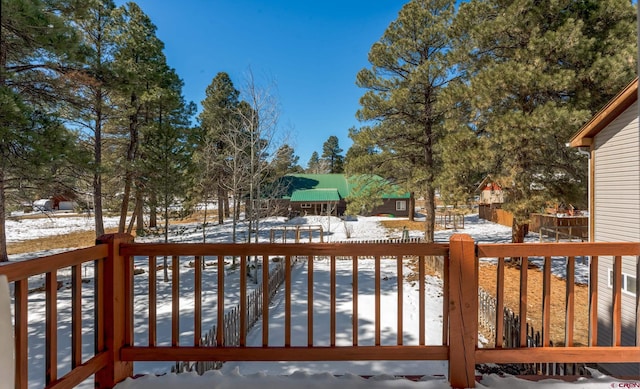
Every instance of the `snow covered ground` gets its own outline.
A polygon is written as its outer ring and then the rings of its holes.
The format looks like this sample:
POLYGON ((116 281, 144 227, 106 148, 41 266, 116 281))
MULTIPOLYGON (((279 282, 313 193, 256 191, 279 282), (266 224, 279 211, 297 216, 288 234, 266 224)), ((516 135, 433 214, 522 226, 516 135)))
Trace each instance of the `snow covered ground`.
MULTIPOLYGON (((321 388, 338 385, 345 388, 445 388, 449 386, 444 376, 447 372, 446 362, 427 362, 423 361, 395 362, 376 362, 250 363, 226 363, 220 371, 210 372, 199 378, 187 373, 177 375, 167 372, 171 364, 135 363, 135 373, 150 373, 147 377, 125 380, 117 388, 229 388, 259 386, 263 389, 276 388, 321 388), (394 375, 410 375, 425 376, 420 382, 394 379, 394 375), (366 380, 359 375, 374 376, 366 380)), ((379 224, 380 217, 361 217, 356 221, 344 222, 337 218, 309 217, 286 222, 281 219, 271 219, 262 223, 260 241, 268 241, 270 229, 297 224, 322 225, 330 241, 347 240, 347 229, 351 231, 351 240, 362 240, 400 237, 400 233, 390 233, 379 224)), ((44 294, 34 292, 30 297, 30 382, 29 387, 42 387, 44 348, 44 294)), ((81 216, 33 221, 22 221, 8 226, 7 231, 10 241, 22 240, 71 230, 92 229, 92 221, 81 216)), ((640 384, 622 381, 603 376, 573 383, 546 380, 536 384, 511 377, 486 376, 477 387, 502 388, 522 388, 536 386, 560 388, 571 387, 621 387, 640 384)), ((448 230, 436 232, 436 241, 446 242, 454 232, 470 234, 478 243, 509 242, 511 229, 478 219, 476 214, 465 218, 465 229, 457 231, 448 230)), ((429 336, 426 344, 437 344, 441 335, 441 282, 436 278, 428 277, 426 290, 430 302, 427 315, 432 321, 427 323, 429 336)), ((362 281, 359 291, 359 336, 362 344, 370 343, 374 336, 373 311, 364 307, 373 306, 373 285, 362 281)), ((70 311, 70 292, 64 289, 59 292, 59 345, 60 364, 67 363, 70 352, 68 319, 70 311)), ((417 339, 417 316, 411 308, 417 306, 417 294, 415 286, 406 282, 403 288, 405 305, 404 330, 405 343, 410 344, 417 339)), ((328 303, 315 298, 314 317, 314 334, 316 339, 328 339, 328 303)), ((170 240, 180 242, 202 242, 202 230, 196 225, 174 225, 170 240)), ((382 283, 382 287, 391 292, 383 295, 382 307, 395 312, 395 262, 392 267, 382 266, 383 277, 391 281, 382 283)), ((306 307, 293 308, 293 326, 292 343, 306 345, 306 307)), ((338 345, 348 342, 351 325, 350 300, 342 299, 336 302, 339 310, 337 326, 346 337, 338 340, 338 345)), ((158 297, 158 343, 168 342, 162 335, 170 326, 171 300, 158 297)), ((231 234, 231 223, 207 227, 207 242, 229 242, 231 234)), ((315 293, 323 294, 329 267, 328 261, 314 262, 314 277, 318 285, 315 293)), ((87 328, 91 327, 93 287, 89 284, 83 290, 87 300, 82 309, 87 328)), ((187 284, 193 270, 181 265, 182 295, 186 302, 193 293, 187 284)), ((270 311, 270 324, 283 321, 283 301, 277 296, 270 311)), ((386 338, 395 339, 395 318, 392 314, 390 320, 381 323, 386 338)), ((294 267, 293 282, 306 282, 306 266, 302 262, 294 267)), ((260 321, 252 330, 248 337, 249 344, 259 344, 261 339, 260 321)), ((135 290, 143 294, 147 277, 136 277, 135 290)), ((371 280, 374 273, 364 263, 358 276, 371 280)), ((145 337, 144 321, 137 322, 136 340, 145 337)), ((283 334, 270 330, 273 344, 283 344, 283 334)), ((180 340, 186 344, 193 338, 186 325, 180 340)), ((169 286, 159 282, 158 295, 170 295, 169 286)), ((136 300, 136 311, 144 316, 146 309, 143 300, 136 300)), ((92 333, 86 331, 87 356, 91 351, 92 333)), ((306 303, 305 287, 300 296, 293 295, 293 301, 306 303)), ((138 242, 157 241, 161 238, 151 236, 137 239, 138 242)), ((237 281, 237 271, 226 278, 230 285, 237 281)), ((577 276, 584 275, 586 266, 576 266, 577 276)), ((349 268, 339 269, 347 279, 351 277, 349 268)), ((410 231, 410 237, 422 237, 422 231, 410 231)), ((89 267, 83 277, 91 279, 93 269, 89 267)), ((210 327, 214 322, 207 318, 202 329, 210 327)), ((12 256, 11 260, 24 260, 26 255, 12 256)), ((537 241, 537 234, 530 234, 528 240, 537 241)), ((213 290, 205 299, 216 299, 213 290)), ((63 279, 67 276, 62 271, 58 277, 63 279)), ((59 375, 65 374, 65 368, 60 368, 59 375)), ((181 304, 187 312, 191 307, 181 304)), ((215 307, 215 301, 209 300, 210 305, 215 307)), ((184 317, 184 322, 189 323, 189 317, 184 317)), ((41 281, 34 279, 34 285, 41 281)), ((106 221, 115 223, 115 219, 106 221)))

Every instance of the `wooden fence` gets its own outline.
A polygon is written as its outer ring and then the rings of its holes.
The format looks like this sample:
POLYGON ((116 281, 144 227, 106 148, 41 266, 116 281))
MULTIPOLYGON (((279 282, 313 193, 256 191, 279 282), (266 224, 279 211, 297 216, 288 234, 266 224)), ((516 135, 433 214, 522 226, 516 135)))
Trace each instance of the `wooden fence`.
MULTIPOLYGON (((622 345, 622 256, 640 256, 640 243, 571 243, 475 244, 468 235, 454 234, 448 244, 314 244, 136 244, 128 234, 103 236, 96 247, 0 266, 0 274, 6 275, 15 292, 16 388, 29 388, 29 323, 28 278, 44 274, 46 282, 43 303, 46 307, 45 339, 45 385, 49 388, 71 388, 93 375, 97 388, 109 388, 133 374, 133 361, 268 361, 447 360, 450 385, 455 388, 475 387, 475 369, 478 364, 640 363, 638 347, 622 345), (202 346, 203 296, 202 258, 206 257, 240 257, 240 268, 245 269, 248 257, 257 256, 265 270, 273 257, 284 257, 283 324, 275 326, 284 333, 284 346, 270 343, 270 304, 260 305, 262 345, 250 347, 247 343, 248 302, 246 273, 240 272, 237 286, 240 293, 240 333, 216 327, 214 347, 202 346), (528 278, 528 257, 544 257, 542 288, 534 293, 542 293, 541 347, 529 347, 529 331, 524 320, 517 321, 518 332, 513 335, 515 347, 508 347, 503 336, 495 336, 495 347, 477 348, 480 323, 478 312, 478 261, 483 258, 497 258, 497 273, 495 334, 503 334, 505 325, 504 270, 506 257, 522 258, 517 316, 527 318, 528 278), (442 338, 435 344, 426 345, 427 299, 424 282, 418 282, 418 333, 415 344, 403 344, 404 294, 402 290, 404 263, 418 258, 418 279, 424 280, 426 257, 443 257, 443 274, 442 338), (362 345, 358 337, 359 321, 354 319, 347 333, 337 326, 337 284, 341 281, 351 294, 353 318, 358 318, 358 278, 337 277, 336 262, 338 257, 349 258, 353 274, 358 274, 360 257, 373 257, 373 345, 362 345), (573 343, 575 258, 590 255, 589 343, 576 348, 573 343), (71 266, 71 355, 69 372, 58 377, 59 358, 57 352, 58 314, 58 270, 71 266), (552 347, 550 340, 550 297, 551 257, 566 257, 565 339, 562 347, 552 347), (613 256, 613 280, 610 320, 612 330, 611 345, 597 344, 598 282, 598 262, 600 256, 613 256), (292 345, 292 257, 307 257, 306 298, 303 302, 306 318, 307 343, 299 346, 292 345), (156 256, 171 256, 172 278, 168 289, 171 303, 169 345, 157 343, 157 325, 156 256), (398 335, 392 345, 382 344, 381 260, 384 256, 397 263, 395 310, 384 310, 385 318, 395 315, 398 335), (314 332, 314 291, 320 281, 314 278, 314 258, 328 258, 330 267, 327 296, 330 329, 324 337, 314 332), (90 355, 83 354, 83 300, 91 297, 95 298, 95 352, 90 355), (148 302, 148 310, 134 312, 134 262, 149 261, 148 291, 136 284, 136 296, 148 302), (181 295, 180 264, 195 260, 188 286, 194 304, 179 306, 187 297, 181 295), (85 296, 79 266, 94 262, 95 274, 94 296, 85 296), (192 318, 193 338, 186 342, 180 339, 181 316, 186 308, 192 318), (349 345, 336 345, 337 336, 353 338, 349 345), (145 328, 147 340, 134 337, 134 332, 145 328), (231 341, 240 345, 229 347, 231 341)), ((214 314, 221 323, 230 308, 225 303, 225 263, 218 259, 214 280, 206 278, 207 286, 215 282, 217 303, 214 314)), ((269 272, 262 272, 262 296, 269 296, 269 272)))
MULTIPOLYGON (((225 346, 240 346, 240 335, 243 331, 240 326, 241 318, 240 304, 236 304, 229 312, 225 313, 223 320, 223 337, 225 346)), ((248 332, 261 317, 263 301, 265 301, 263 294, 263 289, 260 285, 249 294, 246 307, 247 327, 243 330, 248 332)), ((170 371, 179 373, 186 372, 196 372, 201 375, 210 370, 220 369, 223 365, 223 361, 197 361, 195 362, 184 361, 177 362, 170 371)), ((273 270, 269 272, 268 293, 266 300, 267 306, 285 280, 285 267, 281 262, 277 262, 277 266, 273 270)), ((207 347, 216 347, 217 341, 216 337, 217 331, 217 325, 214 325, 202 338, 201 345, 207 347)))

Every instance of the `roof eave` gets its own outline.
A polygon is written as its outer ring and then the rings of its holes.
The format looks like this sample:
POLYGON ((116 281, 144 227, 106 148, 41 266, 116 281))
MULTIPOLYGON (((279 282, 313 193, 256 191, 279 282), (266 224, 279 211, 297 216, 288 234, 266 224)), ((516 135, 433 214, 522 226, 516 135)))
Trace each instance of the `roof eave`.
POLYGON ((629 84, 588 122, 570 139, 569 144, 572 147, 586 147, 591 146, 594 137, 625 110, 637 100, 638 96, 638 79, 637 77, 629 84))

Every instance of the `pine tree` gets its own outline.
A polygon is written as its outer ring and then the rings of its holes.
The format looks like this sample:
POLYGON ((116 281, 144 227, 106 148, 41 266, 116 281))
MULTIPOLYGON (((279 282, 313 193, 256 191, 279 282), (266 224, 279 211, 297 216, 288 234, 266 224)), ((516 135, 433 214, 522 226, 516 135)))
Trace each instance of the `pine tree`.
POLYGON ((272 160, 269 165, 269 173, 274 180, 276 180, 289 173, 300 173, 303 169, 298 165, 299 157, 295 155, 295 150, 287 144, 285 144, 278 148, 272 160))
POLYGON ((206 90, 206 98, 201 102, 202 110, 198 118, 200 123, 200 132, 196 141, 198 145, 195 156, 198 166, 199 187, 201 191, 199 196, 206 202, 212 197, 211 190, 215 190, 218 200, 218 223, 223 224, 225 215, 229 211, 225 207, 227 196, 223 188, 223 181, 226 176, 224 166, 226 146, 223 138, 223 134, 233 128, 237 127, 239 98, 240 92, 236 89, 227 73, 219 72, 214 78, 206 90))
POLYGON ((430 242, 434 240, 435 217, 435 182, 441 164, 438 145, 442 136, 442 123, 444 114, 450 107, 439 103, 440 94, 455 74, 448 62, 447 54, 451 46, 448 34, 453 19, 456 0, 413 0, 404 5, 396 20, 391 23, 380 40, 373 45, 369 53, 370 68, 361 70, 357 76, 357 85, 368 90, 360 99, 361 108, 357 115, 360 120, 374 123, 349 134, 356 146, 364 150, 375 150, 377 153, 364 153, 349 160, 348 171, 362 171, 368 167, 371 171, 400 184, 407 190, 424 196, 426 205, 425 239, 430 242))
POLYGON ((314 151, 311 156, 307 164, 307 167, 306 172, 310 174, 317 174, 321 173, 321 167, 320 158, 317 152, 315 151, 314 151))
POLYGON ((339 147, 339 141, 337 137, 332 135, 327 140, 323 145, 322 159, 328 167, 329 173, 342 173, 344 170, 344 157, 341 153, 344 151, 339 147))
POLYGON ((514 214, 513 242, 521 242, 530 213, 540 211, 550 203, 584 202, 585 165, 576 151, 565 147, 565 142, 602 104, 633 78, 635 71, 635 13, 632 5, 626 0, 595 1, 557 0, 538 1, 528 0, 475 0, 461 5, 456 26, 459 36, 456 51, 464 59, 461 68, 468 78, 467 87, 460 99, 468 99, 471 107, 468 118, 484 150, 488 171, 506 192, 504 208, 514 214))
POLYGON ((112 66, 116 32, 119 27, 113 17, 115 6, 112 0, 88 0, 83 8, 75 9, 68 15, 79 37, 82 49, 85 54, 84 60, 76 65, 73 73, 72 86, 74 93, 74 103, 69 106, 63 117, 81 130, 81 141, 92 154, 90 185, 93 197, 95 230, 98 237, 104 234, 103 207, 104 178, 109 174, 107 167, 103 162, 103 151, 106 141, 103 136, 104 129, 116 116, 112 99, 117 82, 112 66))
POLYGON ((24 184, 24 180, 35 180, 49 178, 51 173, 42 171, 41 167, 53 157, 61 159, 66 153, 57 146, 67 143, 68 133, 56 118, 61 104, 54 104, 61 101, 66 83, 64 78, 79 51, 78 41, 74 32, 61 16, 67 2, 50 3, 37 0, 2 0, 0 16, 0 262, 8 260, 6 242, 5 219, 8 195, 24 184))
POLYGON ((118 232, 124 233, 131 195, 134 188, 138 200, 137 209, 142 209, 141 198, 141 184, 137 164, 141 156, 139 152, 140 144, 145 142, 142 136, 142 128, 149 122, 154 121, 153 113, 148 106, 157 96, 159 90, 164 89, 160 84, 170 71, 166 65, 166 59, 162 52, 164 45, 156 36, 156 28, 147 15, 134 3, 129 3, 115 10, 113 17, 119 27, 116 34, 113 68, 118 80, 117 89, 118 94, 117 103, 127 113, 113 129, 122 140, 124 157, 118 167, 123 173, 122 181, 123 187, 117 188, 123 193, 120 208, 120 219, 118 232))

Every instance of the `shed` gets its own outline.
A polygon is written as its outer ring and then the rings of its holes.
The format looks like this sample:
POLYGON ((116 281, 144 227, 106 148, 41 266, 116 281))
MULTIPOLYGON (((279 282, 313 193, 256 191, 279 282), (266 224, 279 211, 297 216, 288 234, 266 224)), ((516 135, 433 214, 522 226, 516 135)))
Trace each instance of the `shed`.
MULTIPOLYGON (((593 242, 640 242, 640 132, 638 118, 638 81, 637 77, 576 133, 570 140, 570 146, 582 148, 589 155, 589 240, 593 242)), ((622 305, 622 345, 634 345, 636 338, 637 265, 638 259, 634 257, 623 257, 622 262, 623 282, 622 305)), ((598 345, 611 345, 612 341, 611 313, 612 307, 613 257, 600 257, 598 272, 598 345)), ((609 373, 615 375, 636 376, 640 375, 640 365, 635 364, 601 366, 609 373)))
POLYGON ((53 200, 49 199, 41 199, 34 201, 33 207, 34 211, 48 212, 53 211, 54 207, 54 203, 53 200))

